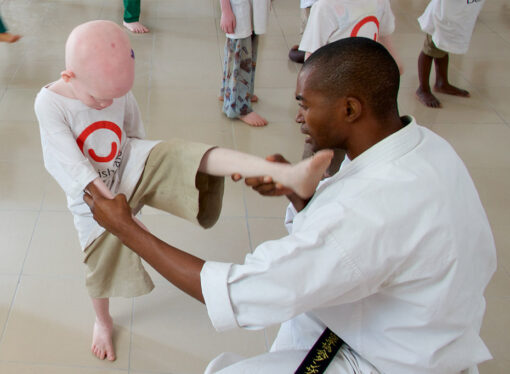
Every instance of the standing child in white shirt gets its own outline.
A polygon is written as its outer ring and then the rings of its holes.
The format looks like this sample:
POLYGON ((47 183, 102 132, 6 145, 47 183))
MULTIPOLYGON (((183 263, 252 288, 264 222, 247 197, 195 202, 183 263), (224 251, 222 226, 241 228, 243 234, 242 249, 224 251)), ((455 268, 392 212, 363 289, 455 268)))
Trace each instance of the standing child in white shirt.
POLYGON ((450 84, 448 80, 449 53, 462 54, 467 52, 474 26, 485 0, 431 0, 424 12, 418 19, 422 30, 427 33, 423 48, 418 58, 418 68, 419 86, 416 92, 417 99, 428 107, 441 108, 441 103, 432 93, 429 83, 432 61, 434 61, 436 74, 435 91, 446 94, 464 97, 470 97, 469 92, 450 84))
POLYGON ((95 186, 107 199, 121 193, 127 197, 135 215, 145 205, 156 207, 205 227, 211 227, 219 217, 223 192, 223 179, 217 176, 238 174, 242 176, 267 175, 290 187, 303 197, 310 197, 332 157, 330 150, 294 166, 274 163, 235 151, 202 144, 175 140, 164 142, 143 140, 145 134, 136 100, 130 91, 133 84, 135 56, 126 33, 115 23, 108 21, 92 21, 74 28, 66 44, 66 69, 59 80, 42 88, 36 98, 35 109, 39 123, 45 167, 66 193, 68 207, 72 213, 87 267, 86 284, 96 315, 93 333, 92 352, 100 359, 115 360, 115 352, 112 341, 113 323, 109 310, 109 296, 135 297, 148 293, 154 286, 137 255, 122 245, 119 240, 97 224, 83 198, 84 191, 95 186))
POLYGON ((254 84, 258 44, 258 35, 266 33, 270 4, 270 0, 220 0, 222 14, 220 24, 221 28, 226 34, 226 40, 224 54, 224 62, 222 86, 220 93, 220 99, 223 103, 223 112, 230 118, 238 118, 249 125, 259 127, 267 125, 268 121, 252 110, 252 102, 258 101, 258 97, 254 94, 254 84))
POLYGON ((394 50, 391 40, 391 35, 395 28, 394 16, 392 12, 389 0, 318 0, 311 8, 309 19, 298 50, 306 51, 305 60, 312 53, 319 48, 334 41, 350 37, 366 37, 379 42, 385 46, 397 62, 401 75, 403 68, 394 50))

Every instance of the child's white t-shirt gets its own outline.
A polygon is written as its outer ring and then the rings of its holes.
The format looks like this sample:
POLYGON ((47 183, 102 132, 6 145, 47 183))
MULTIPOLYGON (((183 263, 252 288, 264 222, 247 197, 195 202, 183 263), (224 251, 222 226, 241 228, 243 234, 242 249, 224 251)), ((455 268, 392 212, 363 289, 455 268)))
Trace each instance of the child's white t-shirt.
POLYGON ((450 53, 459 54, 463 54, 467 52, 476 20, 484 3, 484 0, 431 0, 424 12, 418 19, 421 29, 432 36, 432 39, 438 48, 450 53))
POLYGON ((304 32, 299 46, 299 50, 312 53, 316 50, 325 45, 338 40, 354 36, 367 37, 378 41, 381 36, 390 35, 394 31, 395 23, 389 0, 319 0, 312 6, 306 28, 304 32))
POLYGON ((80 244, 83 250, 105 230, 95 222, 89 208, 83 200, 83 192, 87 185, 99 176, 113 194, 124 193, 129 200, 143 171, 146 160, 151 150, 159 142, 142 140, 145 134, 136 100, 131 92, 120 98, 114 100, 112 105, 102 110, 92 109, 76 99, 67 98, 44 87, 38 94, 35 103, 35 111, 39 122, 43 155, 45 167, 65 192, 69 209, 73 214, 75 226, 78 232, 80 244))
POLYGON ((230 0, 232 10, 236 20, 236 25, 234 33, 226 34, 227 37, 231 39, 241 39, 249 37, 254 33, 258 35, 265 34, 267 30, 271 0, 230 0))

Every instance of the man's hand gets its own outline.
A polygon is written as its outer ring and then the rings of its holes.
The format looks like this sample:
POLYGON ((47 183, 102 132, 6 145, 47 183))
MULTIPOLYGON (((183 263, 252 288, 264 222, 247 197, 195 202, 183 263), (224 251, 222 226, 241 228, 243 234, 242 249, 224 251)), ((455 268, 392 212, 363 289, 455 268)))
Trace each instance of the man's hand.
MULTIPOLYGON (((245 179, 245 183, 260 194, 264 196, 281 196, 285 195, 291 202, 298 211, 302 210, 306 205, 308 203, 309 199, 304 200, 296 194, 293 190, 273 181, 271 177, 265 176, 263 177, 253 177, 245 179)), ((266 157, 266 160, 273 162, 285 163, 290 164, 281 154, 275 154, 266 157)), ((241 180, 242 176, 238 174, 234 174, 231 178, 235 181, 241 180)))
POLYGON ((129 230, 132 224, 136 224, 133 218, 130 208, 124 194, 120 194, 111 199, 104 198, 98 188, 94 184, 90 184, 84 194, 84 200, 90 208, 93 214, 93 218, 103 227, 108 231, 115 235, 120 237, 125 230, 129 230))
POLYGON ((182 290, 203 303, 204 299, 202 292, 200 274, 204 264, 204 260, 182 251, 162 241, 138 225, 133 217, 125 195, 119 194, 112 199, 104 198, 97 187, 91 183, 88 187, 83 198, 92 211, 94 219, 109 232, 115 235, 129 248, 145 260, 169 281, 182 290))

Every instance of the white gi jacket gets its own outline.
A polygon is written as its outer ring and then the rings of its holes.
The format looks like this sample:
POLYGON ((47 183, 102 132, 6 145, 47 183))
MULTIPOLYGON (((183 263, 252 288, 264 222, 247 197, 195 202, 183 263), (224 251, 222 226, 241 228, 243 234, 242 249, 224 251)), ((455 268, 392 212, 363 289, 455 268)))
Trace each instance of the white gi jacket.
POLYGON ((339 172, 321 184, 306 208, 294 216, 287 215, 292 220, 289 236, 263 243, 247 256, 243 265, 206 261, 201 274, 202 289, 210 319, 217 331, 238 327, 257 329, 284 322, 272 350, 310 348, 322 331, 309 326, 308 319, 319 320, 337 334, 356 352, 383 373, 400 374, 458 373, 492 357, 479 335, 485 307, 484 290, 496 268, 495 246, 487 218, 474 185, 462 161, 445 140, 406 117, 407 126, 378 143, 341 168, 339 172))

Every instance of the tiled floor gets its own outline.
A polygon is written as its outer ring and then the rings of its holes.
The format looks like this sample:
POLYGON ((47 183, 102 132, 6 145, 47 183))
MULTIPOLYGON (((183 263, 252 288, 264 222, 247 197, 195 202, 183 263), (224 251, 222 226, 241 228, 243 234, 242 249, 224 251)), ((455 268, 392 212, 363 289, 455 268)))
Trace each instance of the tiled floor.
MULTIPOLYGON (((77 24, 94 19, 121 21, 122 0, 0 0, 2 16, 12 31, 22 33, 25 37, 15 45, 0 45, 0 374, 200 373, 210 359, 226 349, 250 356, 265 351, 274 337, 276 327, 257 332, 237 331, 218 333, 211 327, 205 308, 155 275, 157 287, 150 295, 134 299, 114 299, 112 305, 116 326, 117 362, 111 363, 97 361, 89 352, 91 328, 94 316, 84 287, 81 254, 63 194, 43 168, 37 124, 33 110, 34 97, 42 85, 56 79, 63 68, 64 42, 71 29, 77 24)), ((299 66, 287 61, 287 50, 298 40, 299 12, 296 0, 274 0, 268 33, 261 40, 256 91, 261 98, 255 109, 271 121, 267 128, 255 129, 223 117, 217 99, 224 37, 219 27, 218 0, 142 0, 142 18, 152 33, 142 36, 130 35, 137 58, 135 94, 139 101, 149 138, 181 137, 238 149, 262 156, 279 151, 295 162, 300 158, 303 138, 293 120, 296 106, 292 95, 299 66)), ((444 109, 426 109, 413 97, 417 82, 416 61, 424 38, 416 22, 428 0, 391 0, 398 25, 393 40, 406 66, 399 100, 401 112, 415 115, 418 120, 450 141, 467 164, 477 185, 494 230, 499 253, 499 268, 487 291, 488 307, 482 334, 496 360, 481 365, 482 374, 502 374, 510 371, 510 100, 510 5, 507 0, 489 0, 481 13, 468 54, 451 58, 451 80, 472 92, 472 99, 440 96, 444 109)), ((260 242, 283 235, 282 218, 286 202, 282 199, 264 199, 242 186, 228 182, 222 218, 212 230, 204 231, 173 217, 147 209, 142 219, 158 236, 207 259, 239 261, 260 242)))

